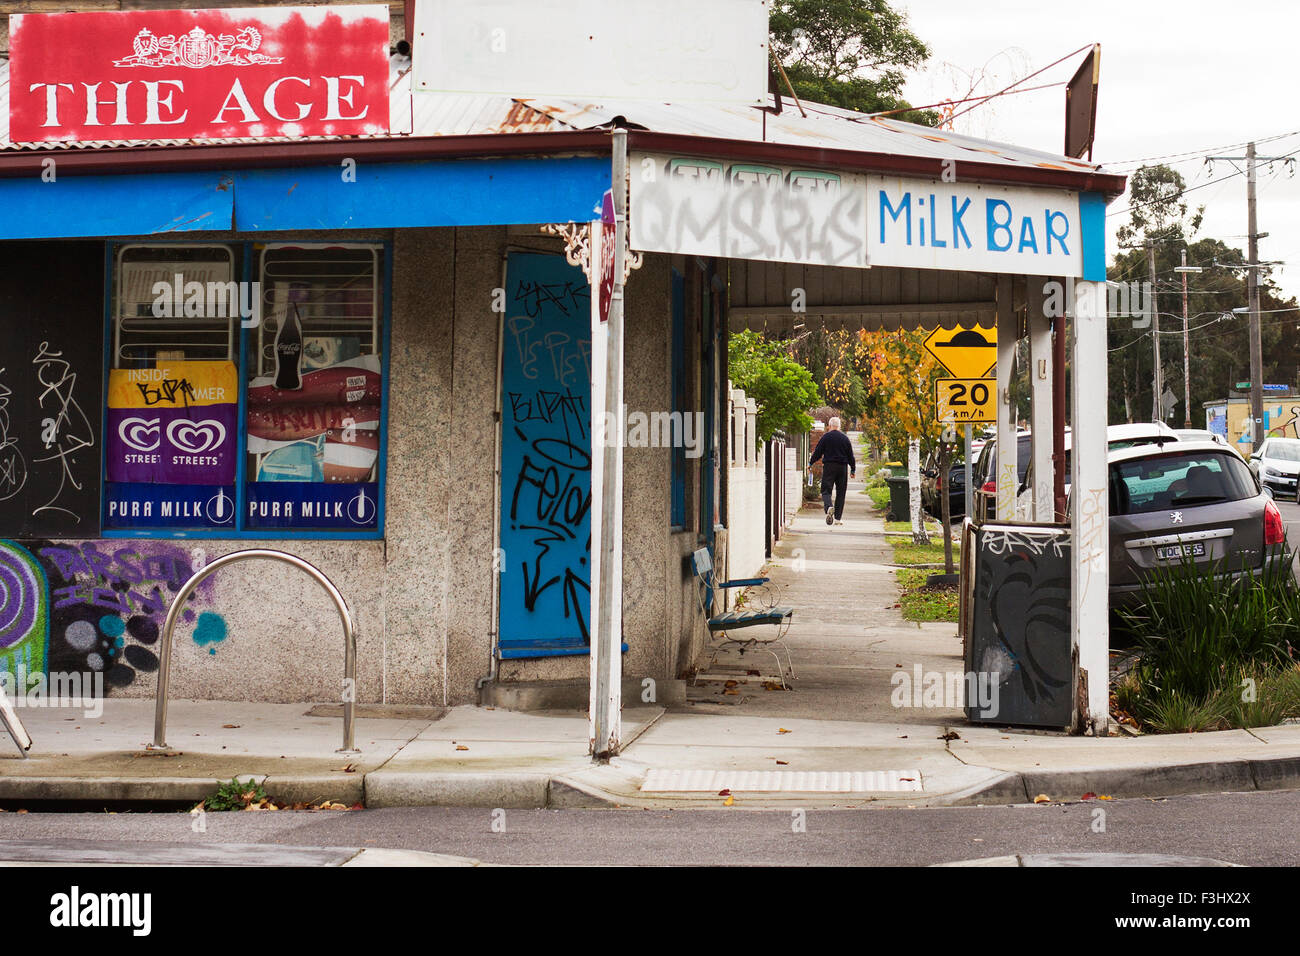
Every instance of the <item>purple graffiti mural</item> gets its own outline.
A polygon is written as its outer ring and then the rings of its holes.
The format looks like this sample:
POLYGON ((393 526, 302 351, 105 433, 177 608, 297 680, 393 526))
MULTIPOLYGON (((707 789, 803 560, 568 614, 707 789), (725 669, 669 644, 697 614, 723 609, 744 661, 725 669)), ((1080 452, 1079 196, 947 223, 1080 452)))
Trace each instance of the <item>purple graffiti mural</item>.
MULTIPOLYGON (((103 672, 106 687, 124 687, 134 682, 139 674, 156 671, 159 665, 157 646, 167 611, 178 589, 206 559, 201 549, 190 552, 168 542, 38 541, 21 545, 0 541, 0 553, 16 568, 44 578, 23 589, 24 603, 15 606, 25 614, 28 606, 40 620, 42 635, 48 633, 48 651, 40 656, 41 670, 68 672, 103 672), (25 565, 18 561, 24 554, 35 558, 25 565)), ((200 585, 181 616, 185 622, 195 622, 194 604, 210 604, 214 590, 211 578, 200 585)), ((216 619, 206 624, 205 635, 214 632, 218 621, 224 638, 225 622, 217 613, 204 611, 202 617, 216 619)), ((8 627, 5 632, 17 639, 22 628, 8 627)))

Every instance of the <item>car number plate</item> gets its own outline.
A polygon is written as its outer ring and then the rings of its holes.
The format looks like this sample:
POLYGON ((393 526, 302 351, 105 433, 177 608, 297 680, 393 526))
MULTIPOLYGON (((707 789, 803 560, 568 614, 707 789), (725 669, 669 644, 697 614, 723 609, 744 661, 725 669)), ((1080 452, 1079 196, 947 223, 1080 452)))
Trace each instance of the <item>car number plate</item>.
POLYGON ((1198 557, 1205 555, 1205 546, 1202 541, 1197 543, 1156 547, 1155 552, 1156 559, 1164 560, 1178 558, 1185 556, 1198 557))

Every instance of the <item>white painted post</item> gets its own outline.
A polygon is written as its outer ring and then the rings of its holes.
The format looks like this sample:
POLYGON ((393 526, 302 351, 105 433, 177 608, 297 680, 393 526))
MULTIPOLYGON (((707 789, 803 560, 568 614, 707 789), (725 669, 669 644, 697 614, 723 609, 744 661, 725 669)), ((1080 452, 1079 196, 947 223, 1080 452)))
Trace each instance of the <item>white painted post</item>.
POLYGON ((1017 328, 1013 302, 1013 277, 1009 275, 998 275, 996 296, 997 374, 997 426, 996 519, 1000 521, 1014 520, 1016 516, 1015 503, 1018 486, 1017 453, 1015 410, 1010 401, 1010 392, 1017 337, 1017 328))
MULTIPOLYGON (((593 367, 593 387, 603 374, 603 421, 617 430, 612 436, 602 434, 603 444, 596 446, 593 428, 593 486, 592 511, 600 510, 600 518, 592 521, 593 570, 600 572, 591 582, 593 613, 590 625, 591 657, 589 716, 591 754, 597 760, 618 754, 621 746, 622 621, 623 413, 624 328, 623 273, 627 248, 626 213, 627 153, 626 130, 614 130, 611 174, 614 214, 614 282, 606 329, 605 361, 593 367), (603 473, 598 485, 594 478, 598 466, 603 473)), ((598 287, 601 273, 593 268, 591 282, 598 287)), ((593 260, 598 262, 599 252, 592 252, 593 260)))
POLYGON ((928 543, 928 535, 924 528, 920 492, 920 438, 911 437, 908 444, 909 510, 913 543, 928 543))
POLYGON ((745 402, 744 415, 745 454, 747 466, 753 467, 760 464, 758 444, 756 434, 757 403, 753 397, 747 397, 745 402))
POLYGON ((1026 280, 1026 296, 1030 350, 1033 505, 1032 519, 1036 522, 1050 522, 1054 520, 1052 437, 1053 410, 1052 324, 1050 317, 1045 314, 1046 298, 1044 287, 1050 279, 1040 276, 1028 276, 1026 280))
POLYGON ((743 390, 734 388, 731 392, 731 400, 728 407, 729 419, 729 426, 731 430, 732 461, 739 467, 743 467, 746 463, 745 446, 745 404, 746 396, 743 390))
MULTIPOLYGON (((604 514, 603 454, 608 440, 605 425, 605 399, 608 353, 608 336, 607 323, 600 321, 599 295, 593 294, 591 298, 591 370, 592 450, 589 565, 590 609, 588 618, 592 645, 590 656, 589 727, 589 753, 601 752, 597 742, 604 732, 598 720, 605 689, 599 673, 599 658, 595 647, 598 623, 601 619, 602 537, 602 518, 604 514)), ((590 223, 592 235, 589 243, 592 275, 600 276, 602 242, 600 238, 603 225, 598 221, 590 223)))
POLYGON ((1108 686, 1109 676, 1108 559, 1109 551, 1107 473, 1107 318, 1105 282, 1076 281, 1072 326, 1072 374, 1071 537, 1074 555, 1071 586, 1071 618, 1072 642, 1077 654, 1081 680, 1086 681, 1086 712, 1079 715, 1083 728, 1100 736, 1108 733, 1108 686))

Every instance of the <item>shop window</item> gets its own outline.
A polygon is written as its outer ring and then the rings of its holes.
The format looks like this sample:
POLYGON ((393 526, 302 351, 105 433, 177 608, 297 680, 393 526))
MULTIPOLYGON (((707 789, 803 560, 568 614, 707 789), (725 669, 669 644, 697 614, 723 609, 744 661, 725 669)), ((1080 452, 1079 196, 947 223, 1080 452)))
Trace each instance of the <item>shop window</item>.
POLYGON ((264 319, 248 337, 246 516, 249 529, 288 528, 327 530, 376 529, 379 523, 378 461, 381 445, 382 351, 381 250, 372 246, 317 248, 273 246, 261 250, 260 272, 264 319))
POLYGON ((166 245, 124 245, 116 249, 110 315, 103 516, 106 533, 271 537, 294 531, 329 536, 374 536, 382 530, 382 411, 386 292, 384 247, 373 244, 254 244, 166 245))

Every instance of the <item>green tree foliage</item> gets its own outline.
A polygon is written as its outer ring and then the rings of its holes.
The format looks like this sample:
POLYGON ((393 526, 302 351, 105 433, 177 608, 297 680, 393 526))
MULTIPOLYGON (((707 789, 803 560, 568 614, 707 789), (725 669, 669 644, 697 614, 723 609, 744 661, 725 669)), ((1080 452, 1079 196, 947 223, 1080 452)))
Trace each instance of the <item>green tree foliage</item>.
MULTIPOLYGON (((929 47, 909 30, 906 13, 893 8, 887 0, 774 0, 769 20, 772 47, 800 98, 866 113, 892 111, 910 107, 901 94, 907 72, 920 66, 930 57, 929 47)), ((897 118, 930 126, 938 125, 938 112, 910 110, 897 118)))
POLYGON ((800 364, 807 368, 828 403, 836 409, 838 414, 850 421, 858 420, 865 414, 868 405, 867 382, 871 372, 870 354, 856 331, 816 329, 809 330, 790 342, 790 354, 800 364))
MULTIPOLYGON (((1191 241, 1200 224, 1201 209, 1188 218, 1182 177, 1167 166, 1142 167, 1132 178, 1130 222, 1117 231, 1121 247, 1107 275, 1114 283, 1150 282, 1146 241, 1151 239, 1155 252, 1155 289, 1161 329, 1161 358, 1165 386, 1179 397, 1170 423, 1180 427, 1184 423, 1182 277, 1176 270, 1186 249, 1188 265, 1201 267, 1204 271, 1187 275, 1191 410, 1192 427, 1205 427, 1204 402, 1225 399, 1237 382, 1249 381, 1249 318, 1232 310, 1248 303, 1244 252, 1212 237, 1191 241)), ((1151 327, 1136 327, 1132 318, 1114 316, 1109 323, 1109 422, 1144 421, 1151 418, 1154 352, 1151 327)), ((1267 383, 1296 384, 1299 335, 1295 298, 1284 299, 1265 269, 1261 273, 1263 376, 1267 383)))
POLYGON ((1116 237, 1121 246, 1129 246, 1148 241, 1169 241, 1196 233, 1199 229, 1205 206, 1199 207, 1191 220, 1186 222, 1185 180, 1177 171, 1165 164, 1140 167, 1129 179, 1130 222, 1117 229, 1116 237))
POLYGON ((777 431, 795 434, 807 431, 813 423, 806 410, 821 404, 822 399, 809 371, 785 355, 783 344, 766 342, 757 332, 744 331, 730 335, 729 352, 729 373, 733 384, 755 400, 759 407, 756 425, 759 438, 766 441, 777 431))

